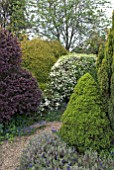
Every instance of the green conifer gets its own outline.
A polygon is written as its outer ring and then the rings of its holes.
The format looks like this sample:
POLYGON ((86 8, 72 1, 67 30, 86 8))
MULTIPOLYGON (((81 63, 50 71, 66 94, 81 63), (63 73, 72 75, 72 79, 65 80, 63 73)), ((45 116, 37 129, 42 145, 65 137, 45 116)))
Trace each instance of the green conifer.
MULTIPOLYGON (((101 64, 99 64, 98 69, 98 80, 101 90, 103 99, 104 107, 104 111, 106 112, 109 119, 110 121, 111 127, 114 131, 114 98, 114 79, 114 12, 113 10, 112 21, 112 27, 109 32, 107 41, 105 46, 104 53, 104 60, 103 58, 101 64)), ((99 55, 100 57, 100 54, 99 55)))
POLYGON ((104 57, 104 45, 101 45, 99 49, 98 55, 96 63, 96 69, 99 70, 100 65, 101 67, 102 60, 104 57))
POLYGON ((109 82, 108 84, 109 80, 108 74, 107 71, 107 65, 105 57, 102 61, 102 64, 98 71, 98 80, 102 95, 102 98, 104 110, 106 112, 108 112, 108 104, 107 103, 109 99, 109 82))
POLYGON ((110 135, 111 131, 110 128, 109 121, 106 116, 105 112, 102 111, 102 107, 101 98, 97 84, 93 78, 89 73, 86 73, 85 75, 80 78, 74 90, 74 93, 72 94, 66 110, 65 111, 62 117, 62 126, 60 130, 60 134, 61 136, 68 144, 76 146, 76 149, 81 152, 83 152, 87 149, 93 148, 91 149, 99 151, 102 149, 109 148, 110 144, 110 135))

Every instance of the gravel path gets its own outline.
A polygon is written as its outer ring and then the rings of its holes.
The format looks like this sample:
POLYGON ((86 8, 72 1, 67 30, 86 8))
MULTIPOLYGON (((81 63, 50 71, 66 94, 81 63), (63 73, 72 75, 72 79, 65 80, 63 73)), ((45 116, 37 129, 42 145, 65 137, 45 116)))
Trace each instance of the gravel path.
MULTIPOLYGON (((16 170, 16 168, 19 164, 19 159, 23 149, 25 148, 30 139, 37 135, 38 134, 42 133, 44 131, 48 133, 48 132, 52 131, 52 129, 58 130, 60 128, 61 124, 60 122, 50 122, 45 124, 46 126, 45 128, 41 130, 42 129, 37 130, 34 135, 26 136, 16 137, 14 142, 10 143, 11 142, 6 141, 1 145, 0 146, 0 170, 16 170)), ((36 123, 35 127, 39 126, 39 124, 37 125, 36 123)))

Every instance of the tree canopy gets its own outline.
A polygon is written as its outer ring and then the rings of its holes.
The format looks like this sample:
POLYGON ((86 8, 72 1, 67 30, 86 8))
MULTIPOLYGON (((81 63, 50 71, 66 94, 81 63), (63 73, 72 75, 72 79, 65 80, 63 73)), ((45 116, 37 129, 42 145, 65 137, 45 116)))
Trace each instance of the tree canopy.
POLYGON ((27 5, 27 1, 25 0, 0 0, 0 26, 5 29, 7 29, 12 32, 17 32, 23 29, 26 29, 28 24, 27 15, 27 8, 26 10, 27 5))
POLYGON ((97 29, 103 28, 106 24, 106 16, 104 10, 103 10, 108 3, 110 3, 106 0, 94 0, 65 0, 38 0, 37 3, 37 17, 36 15, 37 21, 37 25, 36 29, 39 35, 46 37, 49 39, 56 39, 60 41, 66 48, 68 50, 72 48, 74 48, 75 44, 78 43, 83 40, 83 37, 88 36, 86 35, 90 34, 97 29))

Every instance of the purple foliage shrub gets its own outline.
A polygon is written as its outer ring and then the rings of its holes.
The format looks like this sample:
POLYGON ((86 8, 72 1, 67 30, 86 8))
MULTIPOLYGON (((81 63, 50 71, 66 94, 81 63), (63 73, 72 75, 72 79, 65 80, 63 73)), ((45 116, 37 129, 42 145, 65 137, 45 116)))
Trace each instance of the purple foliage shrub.
POLYGON ((19 69, 21 61, 21 51, 20 46, 18 42, 16 37, 12 37, 14 36, 7 31, 5 30, 0 30, 0 82, 2 78, 16 70, 19 69))
POLYGON ((41 92, 38 87, 37 81, 32 76, 32 75, 25 70, 21 69, 20 62, 21 64, 21 51, 20 46, 17 40, 12 34, 5 30, 0 30, 0 122, 7 121, 9 121, 13 115, 17 113, 22 114, 30 114, 36 112, 40 103, 41 96, 41 92))

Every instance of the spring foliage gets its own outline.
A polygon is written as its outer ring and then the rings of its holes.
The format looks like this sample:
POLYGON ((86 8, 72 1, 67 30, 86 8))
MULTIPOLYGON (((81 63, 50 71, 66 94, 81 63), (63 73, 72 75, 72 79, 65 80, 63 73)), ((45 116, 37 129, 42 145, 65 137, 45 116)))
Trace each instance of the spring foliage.
POLYGON ((27 146, 23 151, 21 156, 19 168, 16 169, 19 170, 26 170, 30 169, 39 170, 37 169, 45 170, 43 169, 49 170, 53 170, 51 169, 58 170, 77 170, 91 169, 98 170, 98 169, 102 170, 106 169, 105 170, 113 169, 114 161, 110 156, 102 158, 99 156, 97 152, 87 151, 83 154, 85 155, 80 155, 76 150, 76 149, 72 147, 68 147, 66 143, 60 140, 60 138, 54 134, 50 133, 42 133, 37 136, 36 136, 32 139, 30 141, 27 146))
POLYGON ((28 40, 24 39, 21 44, 23 56, 22 54, 23 63, 22 61, 22 66, 31 72, 36 78, 40 85, 40 87, 44 89, 45 87, 45 83, 47 82, 47 78, 49 74, 51 68, 57 60, 57 58, 61 55, 66 54, 67 52, 60 44, 59 42, 50 42, 38 39, 28 40))
POLYGON ((109 148, 110 144, 110 132, 109 122, 104 112, 102 112, 101 104, 101 99, 97 85, 92 76, 88 73, 85 74, 85 75, 80 78, 74 90, 74 93, 72 94, 69 102, 67 108, 62 117, 62 120, 63 124, 60 130, 60 134, 63 139, 68 143, 77 147, 75 148, 81 152, 83 152, 88 149, 91 148, 94 150, 100 151, 102 149, 109 148))
POLYGON ((47 42, 49 45, 53 54, 56 58, 58 58, 63 55, 66 55, 68 52, 61 44, 59 41, 55 40, 47 42))
POLYGON ((111 127, 114 131, 114 91, 113 93, 114 85, 114 12, 113 10, 112 23, 112 27, 109 31, 108 37, 107 41, 105 45, 105 48, 100 50, 98 57, 97 66, 98 64, 98 79, 102 94, 104 106, 104 110, 106 111, 111 124, 111 127), (102 53, 100 52, 103 51, 102 53))
POLYGON ((96 79, 96 72, 95 61, 96 61, 94 56, 83 54, 77 55, 79 54, 70 54, 72 55, 67 55, 60 58, 54 65, 51 69, 50 75, 49 76, 49 80, 50 80, 45 91, 45 96, 44 94, 43 100, 40 106, 41 110, 44 112, 46 112, 52 110, 61 110, 65 109, 66 105, 67 104, 75 86, 76 85, 79 78, 83 75, 88 72, 91 73, 96 79))
POLYGON ((41 96, 41 92, 38 87, 36 80, 33 78, 31 74, 21 68, 21 51, 20 46, 17 40, 12 34, 7 31, 3 30, 0 30, 0 122, 7 121, 9 121, 13 115, 17 113, 22 114, 28 114, 33 113, 38 110, 37 109, 39 105, 41 96))
POLYGON ((76 44, 79 43, 79 44, 83 42, 86 38, 84 37, 91 37, 91 36, 94 32, 98 32, 98 28, 105 28, 108 23, 106 18, 107 18, 104 10, 101 10, 102 8, 104 9, 104 5, 108 6, 109 2, 106 0, 94 0, 96 1, 90 0, 86 0, 86 4, 84 0, 56 0, 50 1, 52 0, 47 0, 41 1, 43 0, 38 0, 37 3, 37 13, 35 17, 36 21, 36 23, 35 27, 40 36, 46 37, 49 39, 56 39, 63 43, 65 48, 68 50, 74 49, 76 44))

